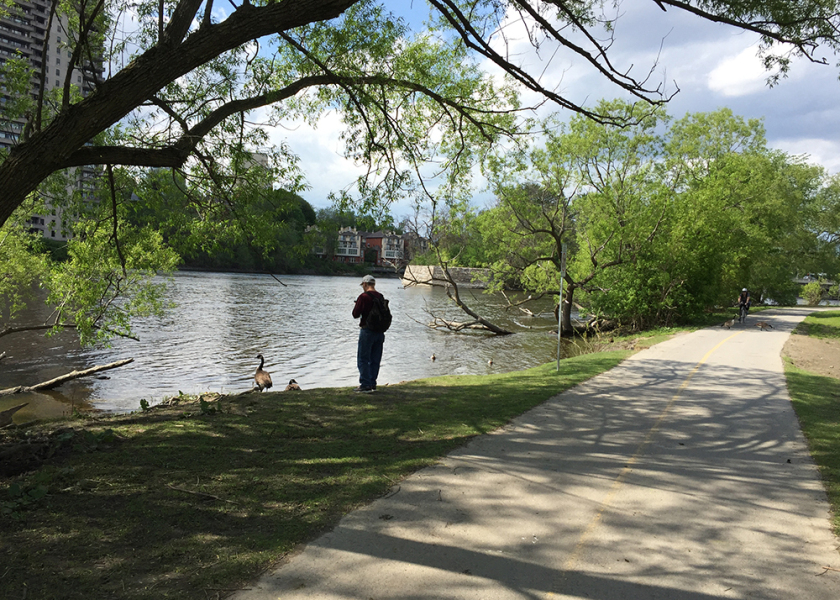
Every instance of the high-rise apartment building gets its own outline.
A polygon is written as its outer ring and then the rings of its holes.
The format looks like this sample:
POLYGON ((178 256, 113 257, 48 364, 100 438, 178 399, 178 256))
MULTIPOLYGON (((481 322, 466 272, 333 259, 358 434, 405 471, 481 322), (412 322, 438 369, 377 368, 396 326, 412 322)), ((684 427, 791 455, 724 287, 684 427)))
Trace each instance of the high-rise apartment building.
MULTIPOLYGON (((40 80, 43 73, 45 92, 57 88, 63 88, 70 68, 74 41, 67 27, 68 19, 64 15, 56 14, 48 31, 50 2, 46 0, 14 0, 13 4, 0 14, 0 62, 4 62, 10 58, 19 57, 26 59, 32 67, 31 94, 36 100, 41 88, 40 80)), ((69 237, 69 219, 63 217, 61 207, 47 204, 47 215, 31 215, 30 230, 42 233, 44 237, 63 241, 69 237)), ((79 88, 81 94, 85 96, 93 90, 97 82, 101 81, 103 70, 101 60, 94 63, 85 62, 84 68, 74 67, 70 73, 71 83, 79 88)), ((12 148, 18 141, 26 124, 23 120, 0 118, 0 148, 12 148)), ((80 169, 74 186, 83 192, 98 172, 94 167, 80 169)), ((0 80, 0 104, 9 101, 7 83, 0 80)), ((68 193, 72 193, 72 186, 68 193)))

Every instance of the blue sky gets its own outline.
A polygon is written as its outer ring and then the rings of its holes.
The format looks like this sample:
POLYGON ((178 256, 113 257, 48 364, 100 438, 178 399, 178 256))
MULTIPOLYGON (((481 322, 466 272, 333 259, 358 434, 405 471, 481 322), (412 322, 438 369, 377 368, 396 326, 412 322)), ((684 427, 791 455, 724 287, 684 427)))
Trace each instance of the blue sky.
MULTIPOLYGON (((744 118, 763 118, 769 146, 796 155, 808 154, 810 162, 820 164, 831 173, 840 173, 840 111, 837 57, 825 53, 829 65, 816 65, 804 60, 796 60, 788 77, 772 89, 765 84, 767 74, 757 56, 758 37, 721 24, 708 23, 677 10, 661 11, 652 0, 624 0, 619 7, 620 12, 611 57, 618 65, 641 77, 656 63, 653 80, 664 81, 671 91, 677 84, 681 92, 669 103, 668 112, 678 118, 689 112, 705 112, 727 107, 744 118)), ((293 129, 277 129, 272 137, 276 141, 286 140, 298 152, 311 189, 301 194, 317 208, 328 207, 328 193, 350 186, 362 169, 341 157, 340 118, 334 114, 323 118, 316 129, 297 124, 293 129)), ((543 83, 557 86, 573 101, 592 106, 601 98, 618 96, 617 89, 578 60, 558 53, 549 64, 541 63, 515 26, 507 30, 512 52, 533 73, 544 72, 543 83)), ((402 0, 387 3, 392 10, 396 9, 418 27, 429 13, 423 0, 402 0)), ((409 206, 395 206, 392 212, 396 218, 409 212, 409 206)), ((476 193, 477 204, 488 201, 486 194, 476 193)), ((555 107, 543 107, 544 112, 555 107)))

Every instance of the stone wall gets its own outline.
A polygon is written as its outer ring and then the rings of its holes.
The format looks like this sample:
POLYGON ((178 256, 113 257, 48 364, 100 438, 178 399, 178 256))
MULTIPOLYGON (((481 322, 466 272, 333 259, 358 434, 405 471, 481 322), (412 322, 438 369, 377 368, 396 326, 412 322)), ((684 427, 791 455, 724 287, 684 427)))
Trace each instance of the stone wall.
MULTIPOLYGON (((408 265, 402 277, 403 286, 418 285, 446 286, 447 282, 444 276, 443 271, 438 265, 430 266, 408 265)), ((490 274, 488 269, 456 267, 450 267, 449 271, 456 284, 460 287, 477 288, 484 289, 490 274)))

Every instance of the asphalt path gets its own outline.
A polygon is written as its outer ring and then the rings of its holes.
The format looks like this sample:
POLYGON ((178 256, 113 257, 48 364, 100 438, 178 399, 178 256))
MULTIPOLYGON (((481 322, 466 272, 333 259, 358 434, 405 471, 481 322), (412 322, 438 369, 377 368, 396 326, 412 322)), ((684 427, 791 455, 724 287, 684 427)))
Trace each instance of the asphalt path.
POLYGON ((837 540, 831 533, 827 500, 789 400, 779 353, 794 326, 809 312, 804 308, 752 315, 745 326, 709 328, 675 338, 634 355, 614 369, 549 400, 498 431, 480 438, 395 486, 387 496, 346 516, 335 528, 234 596, 235 600, 360 599, 365 600, 412 599, 488 600, 565 598, 703 600, 734 598, 840 600, 840 571, 840 557, 837 540), (774 329, 763 332, 752 325, 765 319, 774 329))

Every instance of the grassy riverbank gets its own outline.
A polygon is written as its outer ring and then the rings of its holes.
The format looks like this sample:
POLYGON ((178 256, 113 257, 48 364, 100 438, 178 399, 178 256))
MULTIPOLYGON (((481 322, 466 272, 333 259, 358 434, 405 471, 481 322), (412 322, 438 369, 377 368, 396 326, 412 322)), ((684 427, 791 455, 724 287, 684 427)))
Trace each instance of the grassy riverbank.
POLYGON ((484 376, 442 377, 382 388, 374 395, 358 395, 346 389, 319 389, 293 393, 254 394, 201 401, 188 400, 146 412, 110 418, 45 425, 0 432, 6 469, 34 453, 50 457, 39 468, 0 479, 0 588, 8 598, 197 598, 216 598, 244 584, 269 565, 332 524, 346 512, 387 492, 397 481, 479 435, 492 430, 548 398, 616 365, 630 352, 602 352, 564 360, 558 374, 553 363, 521 372, 484 376))
MULTIPOLYGON (((808 441, 812 456, 819 468, 833 511, 835 533, 840 537, 840 381, 837 377, 840 373, 836 369, 833 376, 813 372, 794 365, 788 358, 785 366, 789 391, 803 431, 808 441)), ((835 356, 840 356, 840 311, 813 313, 799 326, 793 335, 805 335, 818 339, 824 346, 815 351, 824 354, 830 352, 835 356)), ((834 368, 840 367, 840 363, 835 363, 834 368)))

